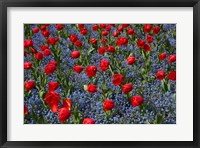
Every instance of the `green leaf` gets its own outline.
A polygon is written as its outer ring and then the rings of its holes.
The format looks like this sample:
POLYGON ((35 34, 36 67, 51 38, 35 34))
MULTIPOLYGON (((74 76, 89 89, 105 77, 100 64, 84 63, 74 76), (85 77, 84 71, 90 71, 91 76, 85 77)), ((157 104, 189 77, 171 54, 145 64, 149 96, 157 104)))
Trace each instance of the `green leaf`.
POLYGON ((168 82, 167 87, 169 91, 170 89, 170 84, 168 82))
POLYGON ((155 80, 155 76, 151 76, 151 80, 155 80))
POLYGON ((105 90, 106 90, 106 84, 104 82, 102 85, 102 89, 105 90))
POLYGON ((110 65, 109 64, 109 68, 113 76, 114 73, 110 65))
POLYGON ((159 52, 160 54, 164 52, 164 49, 161 47, 159 52))
POLYGON ((133 54, 134 53, 130 53, 129 56, 132 56, 133 54))
POLYGON ((157 113, 156 118, 156 123, 158 124, 162 124, 163 120, 163 116, 159 116, 157 113))
POLYGON ((141 71, 142 74, 145 74, 146 72, 144 68, 142 68, 141 71))
POLYGON ((43 115, 41 113, 41 116, 38 120, 37 122, 40 124, 45 124, 45 120, 43 115))
POLYGON ((170 83, 168 87, 168 83, 166 82, 164 81, 166 80, 162 80, 161 85, 164 93, 165 92, 166 92, 170 90, 170 83))
POLYGON ((89 54, 95 50, 95 48, 93 48, 89 50, 88 53, 89 54))
POLYGON ((84 85, 84 90, 87 91, 87 85, 84 85))
POLYGON ((40 90, 39 93, 39 97, 42 98, 43 98, 44 92, 45 91, 40 90))
POLYGON ((149 103, 143 103, 139 106, 140 110, 144 110, 143 111, 147 109, 149 105, 149 103))
POLYGON ((152 108, 155 115, 157 115, 157 111, 155 107, 153 106, 152 108))
POLYGON ((147 59, 146 58, 144 51, 142 49, 142 53, 143 59, 147 59))

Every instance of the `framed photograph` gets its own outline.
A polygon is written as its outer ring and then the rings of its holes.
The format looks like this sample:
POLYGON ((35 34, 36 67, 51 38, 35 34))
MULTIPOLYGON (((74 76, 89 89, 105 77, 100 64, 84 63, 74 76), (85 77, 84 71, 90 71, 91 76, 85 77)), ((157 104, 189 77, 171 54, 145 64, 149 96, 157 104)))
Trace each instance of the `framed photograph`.
POLYGON ((0 2, 1 18, 0 54, 1 64, 0 117, 1 148, 18 147, 92 147, 186 147, 190 148, 200 147, 199 124, 200 117, 199 88, 199 62, 200 8, 200 2, 196 0, 165 0, 161 1, 155 0, 111 1, 113 0, 104 1, 58 0, 31 0, 27 1, 19 0, 4 0, 0 2))

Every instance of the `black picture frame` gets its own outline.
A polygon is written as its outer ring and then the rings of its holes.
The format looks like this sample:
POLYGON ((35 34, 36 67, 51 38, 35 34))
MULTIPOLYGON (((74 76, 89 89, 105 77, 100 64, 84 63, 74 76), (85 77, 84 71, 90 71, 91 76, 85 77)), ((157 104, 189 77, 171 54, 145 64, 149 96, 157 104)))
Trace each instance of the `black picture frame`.
POLYGON ((148 147, 168 147, 173 148, 178 147, 189 148, 193 148, 200 147, 200 127, 199 129, 200 121, 200 92, 199 90, 200 80, 199 78, 200 74, 200 56, 200 1, 198 0, 123 0, 125 1, 117 0, 78 0, 1 0, 0 3, 0 67, 0 129, 0 146, 3 148, 17 148, 26 147, 30 148, 35 147, 52 147, 50 148, 59 147, 71 147, 75 148, 84 147, 89 147, 93 148, 100 147, 108 148, 113 147, 139 147, 143 148, 148 147), (7 7, 193 7, 193 71, 193 108, 193 141, 142 141, 115 141, 117 142, 111 141, 84 141, 86 142, 77 141, 71 142, 73 141, 63 142, 53 141, 49 142, 45 141, 26 141, 28 142, 20 141, 7 141, 7 59, 7 7))

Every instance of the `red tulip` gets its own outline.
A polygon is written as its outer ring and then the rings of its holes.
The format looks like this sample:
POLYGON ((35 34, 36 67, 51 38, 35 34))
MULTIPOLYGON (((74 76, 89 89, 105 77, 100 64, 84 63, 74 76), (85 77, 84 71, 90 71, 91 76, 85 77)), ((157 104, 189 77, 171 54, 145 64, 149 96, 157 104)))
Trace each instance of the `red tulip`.
POLYGON ((51 54, 51 50, 47 49, 45 49, 44 52, 44 56, 49 56, 51 54))
POLYGON ((104 59, 102 59, 100 63, 100 67, 102 71, 106 71, 108 69, 110 64, 108 60, 104 59))
POLYGON ((106 28, 107 31, 110 31, 111 29, 111 25, 107 25, 106 28))
POLYGON ((104 54, 107 49, 104 47, 99 47, 98 49, 98 53, 102 55, 104 54))
POLYGON ((24 85, 26 90, 28 91, 34 88, 35 86, 35 81, 31 80, 28 81, 24 84, 26 85, 24 85))
POLYGON ((151 51, 150 50, 150 45, 146 44, 144 46, 144 50, 147 52, 151 51))
POLYGON ((59 37, 55 37, 55 42, 58 42, 60 40, 59 37))
POLYGON ((108 42, 106 38, 102 38, 101 40, 102 44, 106 44, 108 42))
POLYGON ((83 28, 82 29, 81 27, 80 32, 82 35, 86 35, 87 33, 87 29, 83 28))
POLYGON ((159 80, 163 80, 165 77, 165 72, 163 70, 159 70, 157 73, 156 78, 159 80))
POLYGON ((48 63, 50 64, 46 65, 44 69, 45 69, 45 73, 48 75, 52 74, 56 69, 56 65, 54 64, 48 63))
POLYGON ((30 62, 25 62, 24 65, 24 69, 31 69, 32 67, 32 63, 30 62))
POLYGON ((96 24, 92 26, 93 31, 94 31, 98 30, 99 26, 98 28, 98 24, 97 26, 96 24))
POLYGON ((153 34, 158 34, 160 30, 160 27, 159 26, 155 26, 153 29, 153 34))
POLYGON ((161 61, 165 59, 166 57, 166 53, 161 53, 159 57, 159 58, 161 61))
POLYGON ((70 37, 70 41, 73 43, 75 43, 78 39, 77 35, 73 34, 71 34, 70 37))
POLYGON ((96 92, 97 92, 97 88, 96 85, 93 84, 89 84, 87 87, 87 91, 92 94, 96 92))
POLYGON ((57 112, 58 106, 60 100, 60 96, 57 92, 52 91, 48 92, 45 96, 45 102, 49 105, 51 110, 53 111, 51 112, 55 112, 53 113, 57 112))
POLYGON ((24 115, 27 115, 28 113, 28 107, 27 109, 26 105, 24 105, 24 115))
POLYGON ((121 26, 119 26, 117 30, 119 31, 117 32, 119 32, 123 31, 123 27, 121 26))
POLYGON ((43 25, 39 28, 43 31, 46 30, 46 26, 44 25, 43 25))
POLYGON ((35 53, 37 51, 32 47, 30 47, 30 51, 31 53, 35 53))
POLYGON ((62 30, 63 29, 63 25, 61 24, 57 24, 56 27, 57 30, 62 30))
POLYGON ((128 65, 131 65, 135 63, 135 61, 136 61, 134 56, 129 56, 126 60, 128 65))
POLYGON ((49 49, 49 47, 47 45, 44 45, 40 46, 40 48, 43 52, 45 49, 49 49))
POLYGON ((97 43, 97 39, 96 38, 92 38, 91 40, 90 38, 90 42, 92 45, 97 43))
POLYGON ((131 98, 131 102, 132 106, 136 107, 137 106, 138 106, 143 103, 143 98, 140 96, 134 96, 131 98))
POLYGON ((51 61, 47 64, 50 65, 51 64, 57 67, 57 62, 55 61, 51 61))
POLYGON ((108 52, 113 53, 116 51, 115 47, 113 46, 108 46, 107 49, 108 52))
POLYGON ((88 66, 85 71, 86 71, 87 74, 89 78, 90 78, 95 75, 97 71, 97 67, 95 66, 88 66))
POLYGON ((116 44, 119 46, 123 45, 126 46, 127 46, 128 42, 128 39, 124 37, 119 37, 116 44))
POLYGON ((71 55, 73 59, 75 59, 79 57, 80 56, 80 52, 76 50, 74 50, 71 55))
POLYGON ((75 42, 75 46, 78 47, 82 47, 82 42, 78 40, 75 42))
POLYGON ((84 118, 83 123, 84 124, 95 124, 95 121, 91 118, 84 118))
POLYGON ((104 99, 104 104, 103 105, 104 111, 109 111, 113 109, 114 107, 114 102, 111 100, 107 100, 109 99, 105 100, 104 99))
POLYGON ((80 28, 84 28, 85 24, 78 24, 79 29, 80 28))
POLYGON ((176 61, 176 55, 170 55, 168 59, 168 62, 171 63, 176 61))
POLYGON ((48 85, 48 90, 50 91, 54 91, 59 87, 59 83, 57 82, 49 82, 48 85))
POLYGON ((56 42, 55 39, 56 38, 48 38, 47 42, 51 45, 54 46, 56 42))
POLYGON ((108 34, 108 32, 106 31, 102 31, 102 36, 107 36, 108 34))
POLYGON ((125 28, 129 26, 131 24, 122 24, 122 28, 125 28))
POLYGON ((106 24, 100 24, 100 28, 106 28, 106 24))
POLYGON ((43 55, 42 52, 39 52, 35 54, 35 58, 38 60, 42 60, 43 59, 43 55))
POLYGON ((153 41, 153 37, 151 35, 147 35, 146 38, 146 39, 148 43, 152 43, 153 41))
POLYGON ((119 86, 121 85, 124 80, 124 77, 120 74, 114 74, 112 78, 112 81, 114 85, 119 86))
POLYGON ((113 34, 114 37, 118 37, 119 33, 116 31, 114 31, 113 34))
POLYGON ((63 105, 62 103, 63 107, 64 107, 68 109, 69 110, 71 110, 71 100, 68 98, 67 98, 63 101, 63 105))
POLYGON ((42 30, 42 34, 44 37, 48 37, 50 34, 48 30, 44 30, 43 32, 42 30))
POLYGON ((71 114, 69 110, 65 108, 60 108, 58 111, 58 116, 61 123, 65 122, 70 116, 71 114))
POLYGON ((74 67, 74 71, 78 73, 81 73, 83 69, 83 67, 79 65, 75 65, 74 67))
POLYGON ((128 83, 128 84, 123 85, 122 90, 124 94, 126 94, 130 92, 133 88, 132 84, 128 83))
POLYGON ((26 58, 27 54, 26 51, 24 51, 24 55, 26 58))
POLYGON ((151 30, 152 26, 149 24, 145 24, 144 27, 144 33, 149 33, 151 30))
POLYGON ((145 42, 144 40, 138 40, 137 45, 139 48, 144 48, 145 42))
POLYGON ((33 42, 32 40, 25 40, 24 43, 24 48, 31 47, 32 47, 34 43, 33 42))
POLYGON ((35 34, 39 32, 39 30, 36 26, 34 29, 33 27, 33 33, 35 34))
POLYGON ((133 35, 134 37, 135 33, 134 30, 130 28, 130 29, 127 30, 127 34, 129 35, 133 35))
POLYGON ((168 74, 167 78, 174 81, 176 80, 176 71, 172 71, 168 74))

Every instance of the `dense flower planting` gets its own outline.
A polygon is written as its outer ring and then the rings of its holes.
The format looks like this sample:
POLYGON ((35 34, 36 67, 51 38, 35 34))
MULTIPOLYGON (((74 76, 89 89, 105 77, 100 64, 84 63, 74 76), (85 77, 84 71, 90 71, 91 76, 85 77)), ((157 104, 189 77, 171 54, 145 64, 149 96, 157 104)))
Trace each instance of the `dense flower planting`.
POLYGON ((121 124, 176 124, 176 24, 24 24, 24 123, 27 124, 121 124))

